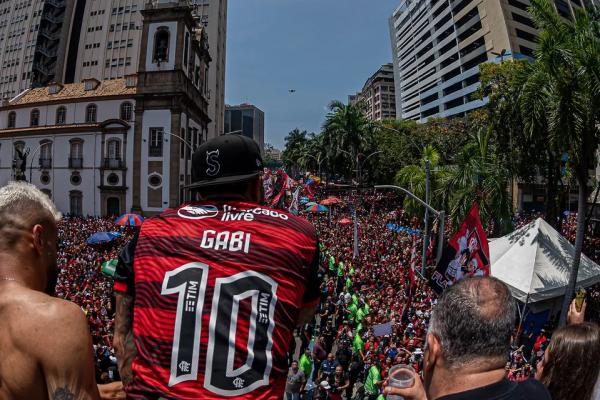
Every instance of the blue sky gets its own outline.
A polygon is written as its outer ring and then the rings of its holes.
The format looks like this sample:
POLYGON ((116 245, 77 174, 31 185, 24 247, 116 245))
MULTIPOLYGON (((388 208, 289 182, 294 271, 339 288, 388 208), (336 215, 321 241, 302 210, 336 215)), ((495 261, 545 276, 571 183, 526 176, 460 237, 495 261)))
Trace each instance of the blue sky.
POLYGON ((226 83, 226 104, 253 103, 265 112, 265 141, 283 149, 284 138, 289 131, 297 127, 303 130, 318 132, 326 114, 326 108, 331 100, 336 99, 346 102, 348 94, 354 93, 360 89, 368 77, 383 63, 391 62, 391 49, 388 26, 388 19, 400 0, 228 0, 228 15, 226 83), (295 89, 296 93, 290 94, 288 89, 295 89))

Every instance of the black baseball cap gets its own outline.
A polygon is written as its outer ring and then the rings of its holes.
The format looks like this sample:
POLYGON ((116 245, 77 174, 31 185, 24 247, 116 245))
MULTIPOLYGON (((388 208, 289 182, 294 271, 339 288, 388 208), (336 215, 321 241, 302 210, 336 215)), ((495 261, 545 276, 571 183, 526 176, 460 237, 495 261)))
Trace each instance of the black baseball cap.
POLYGON ((189 189, 241 182, 258 176, 263 168, 263 161, 258 144, 248 137, 236 134, 227 134, 219 136, 204 143, 195 151, 192 157, 191 177, 192 183, 185 188, 189 189))

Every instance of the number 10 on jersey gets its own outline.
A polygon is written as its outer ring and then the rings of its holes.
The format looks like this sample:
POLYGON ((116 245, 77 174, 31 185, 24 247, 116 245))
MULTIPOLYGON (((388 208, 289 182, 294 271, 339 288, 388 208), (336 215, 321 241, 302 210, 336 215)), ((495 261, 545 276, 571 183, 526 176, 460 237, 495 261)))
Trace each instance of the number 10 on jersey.
POLYGON ((211 308, 207 349, 200 349, 202 316, 209 272, 209 265, 193 261, 166 273, 163 282, 161 295, 166 296, 177 295, 178 299, 173 339, 169 386, 173 386, 186 381, 197 380, 200 351, 205 351, 206 361, 204 387, 211 392, 225 396, 243 395, 269 383, 269 378, 272 366, 272 337, 274 326, 274 315, 277 299, 276 295, 277 283, 266 275, 253 271, 244 271, 229 277, 215 279, 214 291, 211 308), (248 339, 245 345, 245 363, 235 369, 236 339, 239 323, 248 323, 248 339), (245 300, 250 301, 251 309, 249 321, 240 320, 239 314, 240 302, 245 300))

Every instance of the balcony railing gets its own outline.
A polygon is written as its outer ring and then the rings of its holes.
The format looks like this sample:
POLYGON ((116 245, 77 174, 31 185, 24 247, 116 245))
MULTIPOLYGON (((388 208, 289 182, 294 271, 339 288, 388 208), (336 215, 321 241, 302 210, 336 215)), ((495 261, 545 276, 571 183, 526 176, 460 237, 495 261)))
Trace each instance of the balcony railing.
POLYGON ((124 167, 124 163, 121 159, 111 158, 104 158, 103 163, 103 168, 108 169, 123 169, 124 167))
POLYGON ((40 168, 45 169, 51 169, 52 167, 52 159, 50 158, 40 158, 39 160, 39 164, 40 168))
POLYGON ((69 168, 74 169, 81 169, 83 165, 83 159, 81 158, 69 158, 69 168))

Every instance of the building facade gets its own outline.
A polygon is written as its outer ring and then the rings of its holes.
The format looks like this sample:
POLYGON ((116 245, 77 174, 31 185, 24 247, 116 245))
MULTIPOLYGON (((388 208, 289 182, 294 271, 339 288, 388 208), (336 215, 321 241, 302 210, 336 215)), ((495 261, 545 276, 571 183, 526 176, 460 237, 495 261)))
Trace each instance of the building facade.
POLYGON ((246 136, 253 139, 258 143, 262 153, 264 154, 264 112, 257 107, 251 104, 244 103, 240 105, 226 105, 225 110, 225 132, 239 134, 246 136))
POLYGON ((62 74, 63 82, 69 83, 80 82, 84 79, 93 78, 100 80, 121 78, 137 72, 139 54, 142 36, 142 18, 141 11, 145 5, 145 0, 97 0, 95 1, 80 1, 76 3, 75 10, 71 13, 69 22, 70 30, 69 35, 63 39, 68 41, 67 48, 67 55, 69 62, 64 67, 62 74))
POLYGON ((349 104, 353 104, 361 102, 366 106, 366 114, 368 119, 372 121, 381 121, 385 119, 396 119, 396 113, 395 92, 393 63, 383 65, 368 79, 359 93, 349 96, 349 104))
POLYGON ((14 179, 28 180, 50 195, 62 212, 80 215, 112 215, 128 211, 152 214, 177 205, 184 199, 183 185, 190 183, 191 157, 193 149, 205 140, 209 121, 207 91, 208 64, 210 60, 206 35, 193 18, 189 7, 178 3, 156 3, 145 8, 142 13, 142 39, 138 61, 138 74, 110 80, 85 79, 82 83, 58 84, 27 90, 11 100, 5 100, 0 108, 0 186, 14 179))
POLYGON ((209 49, 212 60, 208 79, 209 107, 208 111, 211 121, 208 128, 208 137, 213 138, 219 135, 227 132, 224 128, 225 98, 226 47, 227 31, 227 0, 192 0, 194 5, 194 13, 202 25, 206 30, 208 37, 209 49))
MULTIPOLYGON (((528 0, 403 0, 389 19, 392 48, 396 94, 397 118, 424 121, 431 117, 446 117, 463 114, 485 104, 485 100, 474 99, 473 94, 479 87, 479 64, 493 60, 500 61, 507 58, 531 57, 536 47, 537 30, 527 10, 530 4, 528 0)), ((569 19, 575 9, 583 6, 584 0, 554 0, 557 12, 569 19)))
POLYGON ((40 85, 48 83, 54 79, 57 71, 62 68, 65 52, 65 44, 60 42, 60 38, 68 36, 68 28, 63 23, 65 19, 73 10, 73 0, 56 0, 34 1, 30 0, 16 1, 5 0, 0 2, 0 99, 11 98, 33 85, 40 85))

